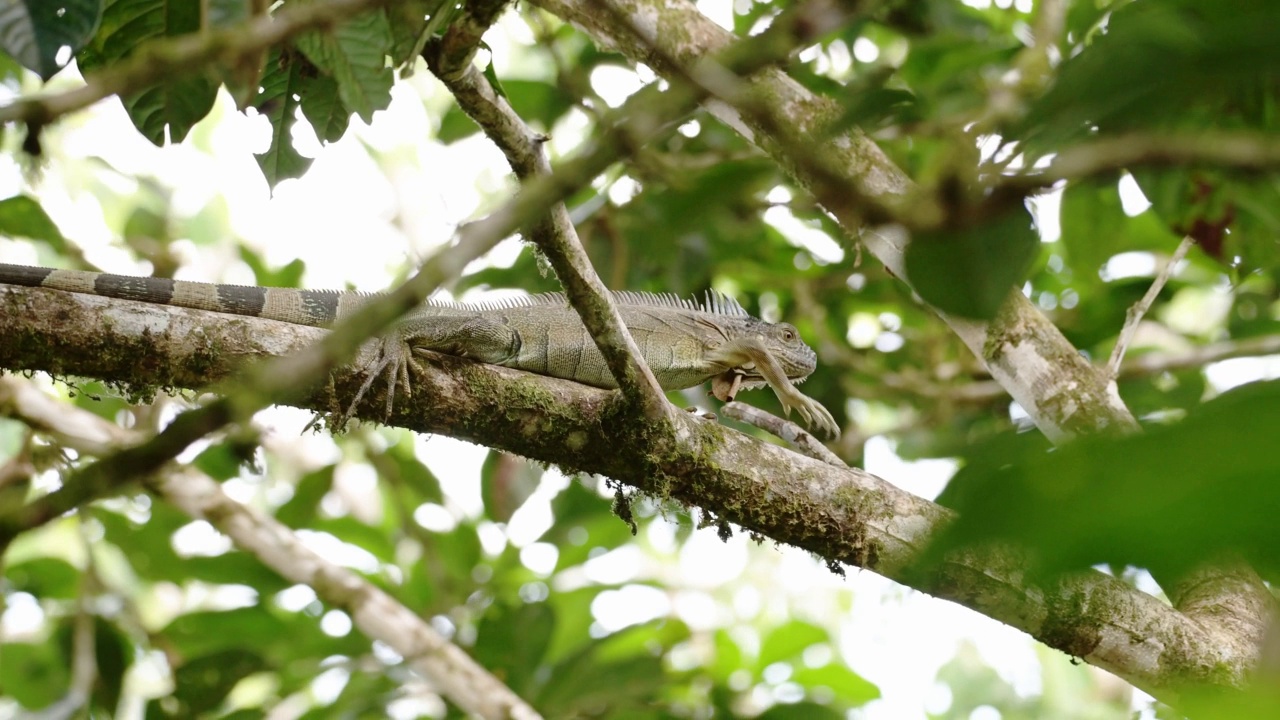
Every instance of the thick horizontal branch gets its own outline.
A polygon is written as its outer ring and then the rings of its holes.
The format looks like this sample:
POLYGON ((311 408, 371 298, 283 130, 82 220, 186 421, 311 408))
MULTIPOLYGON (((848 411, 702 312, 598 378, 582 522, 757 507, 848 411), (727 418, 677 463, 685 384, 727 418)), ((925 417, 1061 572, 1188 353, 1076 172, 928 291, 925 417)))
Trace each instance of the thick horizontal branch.
MULTIPOLYGON (((1021 557, 996 551, 951 557, 935 575, 911 578, 906 570, 930 536, 951 518, 950 512, 860 470, 839 468, 755 439, 699 417, 677 413, 674 435, 626 414, 617 394, 555 379, 443 356, 416 379, 413 402, 399 403, 393 423, 418 431, 446 434, 562 466, 569 471, 599 473, 654 494, 701 507, 748 530, 813 552, 827 559, 872 570, 936 596, 952 600, 1021 629, 1049 645, 1118 673, 1146 691, 1168 698, 1175 687, 1202 686, 1231 687, 1242 683, 1254 651, 1115 579, 1092 571, 1045 586, 1032 585, 1021 573, 1021 557)), ((147 386, 200 387, 225 378, 244 361, 306 347, 325 331, 258 319, 239 318, 45 290, 0 286, 0 368, 46 370, 62 375, 83 375, 147 386)), ((319 388, 306 406, 322 410, 349 400, 360 379, 340 371, 331 389, 319 388)), ((382 405, 375 400, 368 405, 377 416, 382 405)))

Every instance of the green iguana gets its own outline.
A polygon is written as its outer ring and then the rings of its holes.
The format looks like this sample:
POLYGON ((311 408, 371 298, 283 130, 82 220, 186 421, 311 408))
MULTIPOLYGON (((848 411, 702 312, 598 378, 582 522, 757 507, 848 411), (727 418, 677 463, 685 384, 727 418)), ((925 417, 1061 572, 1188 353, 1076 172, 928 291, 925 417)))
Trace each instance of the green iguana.
MULTIPOLYGON (((772 387, 786 411, 796 410, 806 422, 835 436, 840 431, 830 413, 819 403, 799 392, 792 383, 806 379, 816 368, 816 355, 790 324, 765 322, 750 316, 736 301, 711 291, 702 302, 665 295, 625 291, 613 293, 614 302, 660 386, 665 390, 690 388, 712 379, 713 394, 722 401, 732 399, 739 388, 772 387)), ((574 381, 601 388, 618 387, 596 345, 561 293, 480 304, 429 301, 399 320, 389 335, 398 342, 384 342, 380 359, 360 363, 369 376, 355 403, 375 378, 387 373, 407 387, 407 369, 416 351, 432 351, 574 381)), ((350 291, 323 291, 229 285, 0 264, 0 283, 43 288, 325 327, 344 317, 376 295, 350 291)))

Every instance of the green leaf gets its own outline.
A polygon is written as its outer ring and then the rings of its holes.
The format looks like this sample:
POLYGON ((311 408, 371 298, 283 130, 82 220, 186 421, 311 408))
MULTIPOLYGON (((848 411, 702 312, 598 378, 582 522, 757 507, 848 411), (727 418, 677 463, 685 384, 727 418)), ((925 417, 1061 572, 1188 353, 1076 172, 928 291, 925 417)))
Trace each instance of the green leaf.
MULTIPOLYGON (((530 80, 508 79, 493 87, 504 93, 512 107, 522 119, 548 130, 573 106, 573 97, 555 84, 530 80)), ((450 106, 442 118, 437 137, 441 142, 451 143, 474 134, 480 129, 456 104, 450 106)), ((491 84, 495 78, 490 78, 491 84)))
POLYGON ((457 106, 453 104, 444 114, 436 134, 436 139, 445 144, 449 144, 468 137, 480 131, 480 127, 457 106))
POLYGON ((496 675, 518 695, 526 696, 531 689, 531 683, 545 654, 556 623, 554 608, 545 603, 530 603, 519 605, 496 603, 488 608, 477 627, 477 638, 473 653, 481 664, 496 675))
POLYGON ((214 556, 196 556, 183 559, 188 580, 197 580, 214 584, 240 584, 249 586, 260 593, 273 593, 288 587, 291 583, 266 566, 255 556, 246 552, 233 550, 214 556))
POLYGON ((338 539, 367 551, 383 562, 392 562, 395 557, 394 540, 382 529, 368 525, 350 516, 331 518, 316 518, 310 525, 311 529, 328 532, 338 539))
POLYGON ((334 142, 340 139, 345 134, 350 122, 350 111, 341 98, 339 85, 332 77, 321 75, 311 75, 304 72, 299 82, 298 92, 301 97, 301 107, 304 115, 321 141, 334 142))
POLYGON ((23 66, 5 52, 0 51, 0 82, 17 81, 22 77, 23 71, 23 66))
MULTIPOLYGON (((507 99, 508 95, 501 81, 498 77, 492 61, 489 61, 482 72, 484 76, 488 81, 491 87, 498 97, 507 99)), ((487 45, 482 40, 480 44, 485 49, 491 53, 487 45)))
POLYGON ((1280 257, 1275 240, 1280 231, 1280 174, 1263 175, 1191 168, 1135 169, 1133 176, 1152 203, 1152 215, 1158 216, 1171 234, 1192 236, 1203 252, 1225 264, 1234 265, 1238 256, 1243 263, 1235 268, 1239 272, 1247 272, 1256 268, 1273 268, 1280 257))
POLYGON ((1021 51, 1021 45, 1010 38, 977 38, 950 32, 941 32, 912 42, 911 51, 899 71, 899 75, 912 91, 921 110, 931 116, 961 115, 981 108, 987 100, 987 87, 992 69, 1007 66, 1016 54, 1021 51))
POLYGON ((534 122, 549 130, 574 104, 574 97, 560 86, 553 83, 514 79, 509 79, 502 82, 502 88, 513 108, 527 122, 534 122))
MULTIPOLYGON (((105 6, 99 31, 78 55, 78 64, 85 73, 113 66, 132 56, 150 42, 200 32, 201 20, 201 3, 175 3, 164 0, 113 0, 105 6)), ((147 139, 159 146, 167 142, 181 142, 196 123, 208 114, 215 100, 217 84, 206 76, 183 74, 148 86, 121 98, 133 124, 147 139)))
POLYGON ((536 699, 536 704, 549 717, 598 716, 627 707, 644 707, 671 680, 664 673, 661 656, 642 655, 607 663, 596 662, 589 652, 568 663, 553 669, 550 680, 536 699))
POLYGON ((167 214, 168 207, 158 209, 140 204, 132 208, 128 215, 123 230, 123 235, 129 240, 140 239, 149 243, 156 241, 166 242, 172 239, 172 230, 170 224, 170 218, 167 214))
POLYGON ((67 242, 57 226, 35 199, 25 195, 17 195, 0 201, 0 234, 8 236, 24 237, 48 243, 52 249, 60 253, 66 250, 67 242))
POLYGON ((591 628, 594 621, 591 610, 592 604, 602 591, 610 588, 592 585, 571 590, 551 593, 547 601, 555 610, 557 623, 546 654, 546 662, 557 665, 598 640, 592 637, 591 628))
POLYGON ((335 466, 328 465, 308 473, 302 477, 294 488, 294 495, 276 511, 276 520, 290 527, 297 528, 308 526, 317 516, 320 502, 332 487, 335 466))
POLYGON ((440 482, 433 472, 422 463, 415 455, 412 440, 406 437, 391 447, 374 461, 381 476, 393 476, 396 480, 414 493, 414 499, 418 502, 430 502, 441 504, 445 501, 440 482))
POLYGON ((424 549, 427 553, 426 562, 438 562, 447 572, 453 582, 459 586, 468 586, 472 583, 471 576, 481 557, 481 546, 475 525, 460 523, 454 530, 443 533, 432 533, 428 535, 429 541, 424 549))
POLYGON ((386 108, 389 103, 393 74, 385 60, 391 46, 391 30, 385 14, 378 12, 369 12, 360 15, 328 32, 311 32, 298 37, 295 44, 321 71, 333 77, 338 86, 338 94, 348 111, 354 111, 367 123, 372 121, 372 112, 386 108))
POLYGON ((427 17, 435 14, 436 10, 444 4, 444 0, 406 0, 394 4, 387 8, 393 40, 389 53, 396 68, 407 65, 411 66, 417 57, 412 54, 419 39, 427 24, 427 17))
POLYGON ((114 625, 100 618, 95 618, 94 646, 98 677, 94 690, 95 698, 100 705, 109 708, 114 708, 118 706, 126 672, 135 659, 134 646, 130 638, 114 625))
POLYGON ((598 506, 598 515, 580 522, 562 524, 559 520, 541 540, 555 544, 559 552, 556 567, 557 571, 576 566, 605 551, 614 549, 631 541, 632 535, 627 524, 611 513, 609 501, 593 495, 590 499, 598 506))
MULTIPOLYGON (((114 625, 101 618, 91 618, 93 625, 93 646, 97 681, 94 685, 94 699, 100 705, 107 708, 115 708, 118 704, 125 672, 134 659, 133 645, 129 638, 114 625)), ((75 625, 77 620, 74 616, 65 619, 58 625, 56 637, 64 657, 72 657, 74 652, 75 625)))
POLYGON ((151 517, 145 522, 138 523, 118 513, 96 508, 93 517, 103 525, 104 541, 116 545, 123 552, 136 573, 145 578, 156 580, 184 581, 187 577, 184 562, 172 549, 172 536, 175 531, 191 522, 190 518, 167 505, 157 504, 152 507, 151 517))
POLYGON ((498 522, 507 522, 537 488, 544 471, 539 466, 510 454, 492 449, 486 456, 481 469, 481 492, 488 517, 498 522))
POLYGON ((245 455, 246 449, 242 444, 233 440, 229 440, 210 446, 198 455, 193 462, 194 466, 203 473, 220 482, 228 480, 238 475, 242 467, 252 462, 252 449, 248 449, 249 457, 245 455))
POLYGON ((278 268, 269 267, 260 255, 244 245, 237 245, 237 251, 241 259, 253 270, 256 285, 267 287, 296 288, 300 286, 301 279, 306 267, 305 262, 297 258, 278 268))
POLYGON ((1121 439, 1087 438, 1049 453, 1033 453, 963 468, 952 482, 967 487, 955 505, 961 517, 936 539, 930 556, 936 561, 942 549, 999 539, 1029 545, 1041 570, 1054 571, 1085 567, 1100 563, 1132 564, 1174 574, 1223 553, 1239 553, 1274 578, 1280 569, 1280 524, 1276 524, 1274 509, 1280 506, 1280 460, 1271 443, 1280 432, 1280 382, 1264 382, 1240 387, 1198 408, 1182 422, 1121 439))
POLYGON ((708 669, 718 682, 726 682, 733 673, 746 665, 743 651, 734 640, 730 634, 723 629, 717 629, 714 634, 713 642, 715 650, 714 662, 708 669))
POLYGON ((28 709, 33 710, 43 708, 54 702, 69 689, 69 666, 67 659, 53 642, 35 644, 29 643, 0 643, 0 694, 7 695, 28 709))
POLYGON ((74 54, 93 36, 102 15, 102 0, 10 0, 0 5, 0 48, 25 67, 37 73, 47 82, 67 61, 59 62, 58 55, 65 46, 74 54))
POLYGON ((1211 5, 1195 0, 1127 3, 1111 14, 1105 29, 1091 44, 1062 64, 1051 89, 1035 102, 1019 132, 1037 148, 1051 152, 1059 142, 1093 136, 1100 128, 1104 133, 1156 126, 1203 126, 1210 118, 1218 125, 1227 114, 1248 118, 1258 98, 1274 93, 1274 75, 1280 71, 1280 54, 1275 52, 1274 28, 1280 25, 1280 6, 1270 0, 1220 0, 1211 5))
POLYGON ((284 672, 290 662, 311 658, 319 659, 336 654, 359 654, 368 651, 368 640, 355 632, 343 637, 332 637, 321 631, 316 618, 306 613, 290 613, 259 605, 224 611, 198 611, 179 616, 161 631, 165 642, 184 657, 194 657, 212 654, 226 650, 249 649, 261 655, 284 672))
POLYGON ((1074 271, 1073 279, 1086 284, 1096 285, 1101 283, 1099 271, 1109 258, 1119 252, 1118 240, 1123 234, 1126 216, 1122 208, 1118 188, 1115 182, 1071 182, 1063 192, 1060 210, 1061 238, 1067 260, 1074 271))
MULTIPOLYGON (((383 718, 392 717, 387 707, 388 702, 403 694, 401 681, 397 681, 396 676, 389 673, 356 672, 351 674, 338 698, 331 705, 320 705, 297 717, 297 720, 330 720, 336 718, 354 720, 358 718, 383 718)), ((313 678, 307 677, 298 690, 304 690, 313 678)))
POLYGON ((1113 180, 1101 180, 1097 182, 1071 182, 1064 191, 1060 207, 1061 240, 1075 280, 1088 285, 1101 284, 1100 270, 1112 256, 1122 252, 1141 250, 1151 250, 1172 253, 1180 239, 1171 232, 1149 211, 1131 218, 1124 212, 1117 183, 1113 180))
POLYGON ((177 667, 174 673, 175 688, 172 696, 180 702, 181 716, 195 716, 215 708, 221 704, 230 690, 243 678, 264 668, 266 664, 262 657, 250 651, 235 649, 210 654, 190 660, 177 667))
POLYGON ((792 660, 809 647, 829 640, 828 631, 811 623, 799 620, 792 620, 774 629, 763 641, 756 667, 759 672, 773 663, 792 660))
MULTIPOLYGON (((601 639, 590 641, 551 669, 550 678, 534 701, 547 717, 602 716, 610 712, 651 707, 655 696, 667 685, 682 681, 679 672, 664 672, 663 657, 674 645, 688 640, 690 633, 685 623, 669 620, 659 620, 630 627, 601 639)), ((590 612, 583 617, 573 618, 562 612, 557 616, 565 626, 577 621, 590 623, 590 612)))
POLYGON ((879 698, 881 694, 879 687, 851 670, 845 664, 833 662, 817 668, 811 668, 800 665, 795 668, 791 679, 807 689, 824 687, 830 690, 838 700, 849 707, 856 707, 879 698))
POLYGON ((846 717, 846 714, 833 707, 809 701, 776 705, 757 716, 757 720, 840 720, 846 717))
POLYGON ((8 590, 15 592, 26 592, 42 599, 70 599, 76 597, 79 591, 81 582, 81 572, 77 568, 58 558, 42 557, 8 566, 4 569, 4 577, 9 584, 8 590))
POLYGON ((261 81, 261 90, 253 106, 270 121, 272 129, 270 146, 267 151, 255 156, 267 182, 272 188, 282 180, 300 177, 310 166, 312 160, 299 154, 292 144, 291 130, 297 119, 304 74, 310 69, 314 73, 314 67, 303 58, 294 54, 282 55, 279 50, 273 50, 267 60, 266 71, 261 81))
POLYGON ((906 250, 906 271, 913 287, 927 302, 944 311, 966 317, 988 319, 993 317, 1014 286, 1022 282, 1039 251, 1040 241, 1026 208, 1015 208, 986 222, 957 229, 915 233, 906 250))

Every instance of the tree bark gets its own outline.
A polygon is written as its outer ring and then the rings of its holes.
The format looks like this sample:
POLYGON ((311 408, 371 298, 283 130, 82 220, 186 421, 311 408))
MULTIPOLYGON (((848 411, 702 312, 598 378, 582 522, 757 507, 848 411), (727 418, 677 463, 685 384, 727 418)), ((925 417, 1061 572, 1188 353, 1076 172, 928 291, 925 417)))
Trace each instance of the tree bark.
MULTIPOLYGON (((1233 688, 1243 684, 1257 649, 1223 627, 1203 624, 1114 578, 1095 572, 1080 573, 1041 587, 1023 575, 1020 555, 1004 547, 952 555, 931 575, 912 573, 911 563, 930 536, 950 520, 951 512, 902 490, 862 470, 839 468, 755 439, 693 415, 677 413, 674 434, 662 433, 665 423, 647 424, 628 413, 620 395, 570 382, 441 355, 416 377, 412 401, 399 402, 390 423, 417 431, 449 435, 557 465, 569 472, 597 473, 652 494, 704 509, 713 517, 815 553, 832 562, 868 569, 927 593, 953 601, 1025 631, 1046 644, 1111 671, 1167 702, 1188 686, 1233 688)), ((236 318, 197 311, 39 289, 0 286, 0 367, 93 377, 124 384, 140 395, 155 387, 199 388, 228 378, 248 360, 299 351, 326 331, 254 318, 236 318)), ((349 402, 362 377, 341 369, 330 386, 316 389, 306 407, 322 412, 349 402)), ((384 405, 375 396, 361 410, 376 419, 384 405)))

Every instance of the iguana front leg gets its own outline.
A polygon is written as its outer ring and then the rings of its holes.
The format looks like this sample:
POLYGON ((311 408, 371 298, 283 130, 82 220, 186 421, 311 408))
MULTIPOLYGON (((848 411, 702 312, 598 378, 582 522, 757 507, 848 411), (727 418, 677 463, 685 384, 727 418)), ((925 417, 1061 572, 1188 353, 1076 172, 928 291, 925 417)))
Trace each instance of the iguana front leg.
POLYGON ((371 341, 362 351, 357 363, 367 376, 337 426, 344 426, 365 394, 379 378, 386 378, 387 388, 385 418, 390 418, 397 392, 408 398, 412 394, 410 368, 420 369, 416 355, 421 350, 467 358, 490 364, 504 365, 517 355, 522 343, 519 335, 513 328, 493 319, 477 316, 411 316, 398 323, 385 337, 371 341))
POLYGON ((488 364, 507 365, 517 358, 523 345, 519 331, 499 320, 479 315, 469 316, 425 315, 421 317, 408 317, 398 328, 399 334, 412 352, 427 351, 471 359, 488 364))
MULTIPOLYGON (((807 424, 821 429, 833 438, 839 435, 839 429, 832 415, 819 403, 800 392, 792 383, 781 366, 760 338, 747 337, 731 340, 708 351, 706 357, 709 362, 732 368, 751 368, 763 378, 774 391, 788 415, 792 409, 796 409, 807 424)), ((713 391, 720 400, 724 401, 732 398, 740 382, 723 382, 718 378, 713 384, 713 391)))

